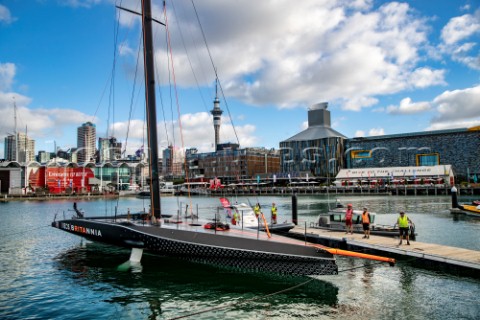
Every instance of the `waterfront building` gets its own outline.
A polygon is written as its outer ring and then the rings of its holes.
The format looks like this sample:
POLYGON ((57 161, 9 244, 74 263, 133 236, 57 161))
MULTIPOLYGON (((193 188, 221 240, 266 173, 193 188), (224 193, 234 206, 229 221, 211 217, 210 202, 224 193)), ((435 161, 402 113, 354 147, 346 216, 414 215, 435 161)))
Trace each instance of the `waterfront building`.
POLYGON ((186 160, 188 164, 188 176, 190 180, 201 178, 210 179, 216 179, 224 184, 236 183, 240 183, 248 181, 256 181, 261 179, 262 182, 266 180, 272 180, 274 175, 279 173, 280 169, 280 157, 278 151, 274 149, 258 148, 248 148, 240 149, 238 144, 227 144, 218 144, 218 151, 207 153, 197 153, 195 149, 187 150, 186 156, 186 160))
POLYGON ((78 150, 77 151, 78 163, 95 162, 96 144, 96 125, 90 122, 86 122, 77 128, 77 146, 78 150))
POLYGON ((411 167, 422 166, 451 165, 459 181, 471 181, 480 180, 480 127, 469 128, 418 132, 347 139, 345 146, 346 150, 345 156, 346 168, 350 169, 384 167, 411 167))
POLYGON ((335 177, 339 170, 344 167, 344 144, 347 137, 331 128, 331 118, 327 103, 320 103, 310 107, 308 111, 308 128, 301 132, 281 142, 280 143, 280 149, 281 169, 283 173, 292 177, 305 176, 327 178, 335 177))
POLYGON ((341 169, 337 175, 333 184, 338 187, 357 187, 372 188, 379 187, 416 186, 427 186, 436 187, 453 186, 455 183, 455 176, 451 165, 431 165, 427 166, 388 167, 368 168, 363 168, 341 169))
POLYGON ((9 135, 5 137, 4 150, 4 154, 5 160, 10 161, 24 162, 35 161, 35 140, 31 139, 24 133, 19 132, 14 135, 9 135))

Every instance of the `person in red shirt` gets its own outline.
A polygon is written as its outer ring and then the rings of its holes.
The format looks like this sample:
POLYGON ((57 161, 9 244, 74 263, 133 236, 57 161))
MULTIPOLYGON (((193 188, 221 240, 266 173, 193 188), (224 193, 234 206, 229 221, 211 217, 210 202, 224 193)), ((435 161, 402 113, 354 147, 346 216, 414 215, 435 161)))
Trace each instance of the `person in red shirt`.
POLYGON ((348 204, 347 207, 347 209, 345 215, 346 234, 350 233, 353 234, 353 225, 352 221, 353 215, 353 211, 352 204, 348 204))

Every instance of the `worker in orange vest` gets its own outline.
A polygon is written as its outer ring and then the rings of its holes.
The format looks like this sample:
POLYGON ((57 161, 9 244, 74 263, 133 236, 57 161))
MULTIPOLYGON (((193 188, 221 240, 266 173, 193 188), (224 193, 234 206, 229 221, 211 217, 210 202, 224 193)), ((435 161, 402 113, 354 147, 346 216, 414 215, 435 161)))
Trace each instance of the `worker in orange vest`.
POLYGON ((363 238, 369 239, 370 233, 370 224, 371 218, 367 208, 365 206, 363 209, 362 218, 362 222, 363 226, 364 234, 363 238))

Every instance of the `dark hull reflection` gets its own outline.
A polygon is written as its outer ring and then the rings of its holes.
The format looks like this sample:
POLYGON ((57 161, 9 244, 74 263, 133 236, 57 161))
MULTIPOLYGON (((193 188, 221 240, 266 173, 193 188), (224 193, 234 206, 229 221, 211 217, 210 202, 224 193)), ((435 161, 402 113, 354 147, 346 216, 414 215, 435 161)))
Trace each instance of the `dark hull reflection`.
POLYGON ((161 315, 161 304, 171 299, 178 300, 179 304, 202 301, 212 304, 211 307, 234 301, 239 302, 281 291, 312 280, 307 283, 292 290, 262 299, 244 306, 248 308, 263 308, 265 303, 277 305, 297 303, 307 303, 325 307, 337 305, 338 288, 328 282, 306 277, 284 277, 270 274, 252 273, 242 273, 205 265, 196 264, 170 258, 165 258, 152 255, 144 254, 140 266, 133 266, 127 271, 119 271, 118 266, 122 265, 129 256, 129 251, 95 243, 89 243, 85 246, 77 247, 61 253, 56 258, 59 271, 64 273, 80 285, 90 286, 94 290, 116 290, 115 296, 105 301, 125 305, 132 303, 148 302, 153 315, 161 315))

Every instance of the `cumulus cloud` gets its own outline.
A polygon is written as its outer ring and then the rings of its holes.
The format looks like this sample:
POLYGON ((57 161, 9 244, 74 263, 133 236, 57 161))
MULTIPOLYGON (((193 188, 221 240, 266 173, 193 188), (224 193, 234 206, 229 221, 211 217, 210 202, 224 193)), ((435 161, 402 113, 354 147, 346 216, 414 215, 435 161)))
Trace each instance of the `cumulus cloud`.
POLYGON ((354 137, 359 137, 374 136, 378 136, 385 135, 384 129, 382 128, 371 128, 368 132, 368 136, 364 130, 357 130, 354 135, 354 137))
POLYGON ((16 20, 11 14, 9 9, 5 6, 0 4, 0 23, 6 24, 10 24, 16 20))
POLYGON ((476 15, 466 14, 462 16, 452 18, 442 30, 441 33, 441 37, 446 44, 448 45, 456 43, 480 31, 480 23, 478 19, 478 10, 476 15))
POLYGON ((427 111, 431 109, 431 104, 428 102, 421 102, 413 103, 411 99, 412 98, 407 97, 407 98, 402 99, 399 106, 388 106, 386 109, 387 113, 396 114, 413 114, 427 111))
MULTIPOLYGON (((292 6, 290 1, 284 0, 277 1, 275 6, 263 1, 220 2, 205 0, 199 10, 199 16, 208 41, 211 52, 227 95, 248 104, 260 106, 273 105, 283 108, 311 105, 320 99, 333 102, 345 109, 358 111, 376 104, 379 96, 400 92, 406 89, 423 88, 444 83, 444 70, 421 64, 420 55, 428 46, 426 21, 414 14, 408 4, 395 2, 387 3, 377 8, 373 7, 373 1, 340 1, 334 2, 302 1, 292 6)), ((175 15, 168 16, 173 31, 176 26, 181 26, 183 38, 171 31, 177 82, 184 86, 193 86, 197 80, 201 84, 210 83, 214 77, 213 72, 200 70, 210 63, 207 53, 185 54, 185 48, 190 52, 196 52, 203 35, 191 25, 197 18, 181 7, 180 2, 175 2, 175 15), (195 80, 192 76, 190 66, 198 75, 195 80)), ((156 56, 166 56, 165 49, 158 47, 156 56)), ((164 74, 160 79, 168 79, 164 74)))
POLYGON ((441 36, 443 43, 439 46, 440 50, 450 55, 453 60, 461 63, 473 69, 480 70, 480 52, 478 46, 478 39, 471 39, 480 33, 480 9, 477 9, 474 14, 467 14, 457 17, 452 18, 442 29, 441 36))
POLYGON ((445 91, 434 99, 433 103, 436 108, 438 115, 432 119, 431 123, 427 130, 464 127, 468 127, 480 125, 480 110, 479 106, 480 102, 480 85, 478 86, 461 90, 445 91))
POLYGON ((0 91, 6 91, 10 90, 16 73, 16 68, 15 64, 11 63, 0 63, 0 91))
MULTIPOLYGON (((159 146, 163 149, 170 145, 180 148, 188 148, 195 147, 201 152, 212 152, 214 149, 214 130, 211 115, 206 112, 200 112, 181 115, 180 120, 161 122, 157 124, 157 129, 159 133, 159 146)), ((130 122, 118 122, 114 124, 110 130, 118 137, 122 137, 122 142, 125 147, 125 138, 128 130, 127 154, 132 152, 142 145, 146 145, 146 135, 144 122, 139 120, 135 120, 130 122)), ((258 139, 255 136, 256 126, 248 125, 236 126, 235 129, 241 147, 250 147, 257 146, 258 139)), ((220 130, 220 143, 231 142, 238 143, 234 130, 228 117, 222 117, 222 124, 220 130)))
POLYGON ((385 135, 384 129, 382 128, 371 128, 368 135, 371 136, 378 136, 385 135))
POLYGON ((361 130, 357 130, 354 135, 354 137, 364 137, 366 136, 365 131, 361 130))

